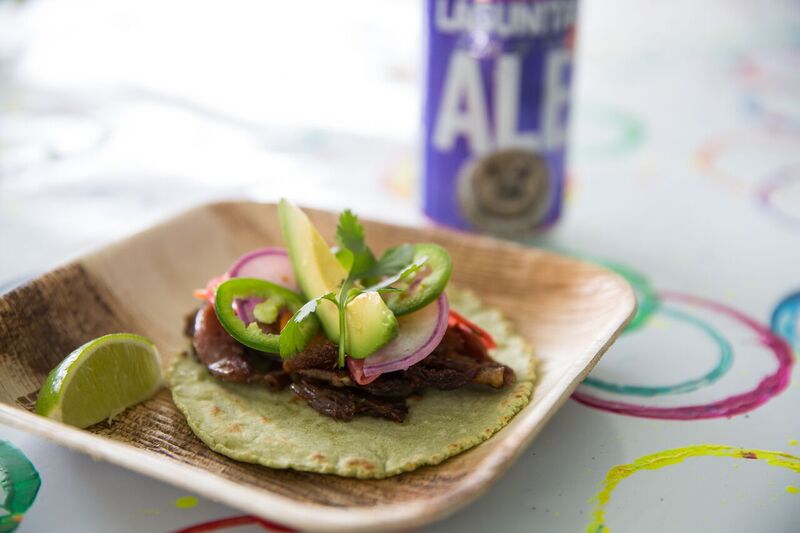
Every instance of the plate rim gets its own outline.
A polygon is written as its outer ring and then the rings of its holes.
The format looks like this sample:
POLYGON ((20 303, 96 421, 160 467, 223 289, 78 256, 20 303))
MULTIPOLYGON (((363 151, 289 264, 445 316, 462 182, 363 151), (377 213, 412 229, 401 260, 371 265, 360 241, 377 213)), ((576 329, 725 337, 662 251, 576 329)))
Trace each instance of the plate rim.
MULTIPOLYGON (((503 445, 480 460, 480 467, 473 470, 458 483, 453 491, 423 499, 364 506, 333 506, 301 501, 250 485, 244 485, 197 466, 181 462, 156 453, 44 418, 12 404, 0 402, 0 422, 36 435, 92 457, 194 492, 210 499, 291 526, 323 531, 359 531, 380 528, 416 527, 445 517, 468 505, 490 489, 496 481, 515 461, 566 401, 632 319, 636 308, 635 294, 629 283, 616 273, 576 258, 541 249, 482 235, 467 234, 477 246, 509 247, 527 253, 542 253, 578 263, 589 264, 617 282, 624 290, 619 304, 625 303, 625 318, 616 325, 610 321, 603 332, 598 332, 594 344, 562 375, 544 397, 536 398, 536 388, 530 404, 514 417, 514 423, 500 430, 503 445), (534 402, 545 410, 542 416, 525 415, 534 402)), ((141 238, 195 212, 238 207, 244 204, 277 206, 274 202, 224 200, 202 204, 177 213, 147 228, 107 244, 65 263, 54 267, 26 282, 24 286, 65 267, 82 264, 87 258, 113 249, 129 239, 141 238)), ((369 220, 385 226, 432 230, 437 233, 463 235, 457 231, 440 227, 427 228, 369 220)), ((333 213, 326 209, 310 208, 315 211, 333 213)))

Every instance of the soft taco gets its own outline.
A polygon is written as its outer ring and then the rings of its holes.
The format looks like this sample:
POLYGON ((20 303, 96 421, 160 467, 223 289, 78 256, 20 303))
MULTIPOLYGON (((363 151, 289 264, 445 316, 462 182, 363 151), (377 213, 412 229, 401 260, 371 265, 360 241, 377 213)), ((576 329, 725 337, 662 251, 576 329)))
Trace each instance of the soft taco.
POLYGON ((403 244, 386 250, 378 259, 366 244, 363 227, 349 210, 342 213, 337 230, 337 247, 331 249, 301 210, 284 200, 279 206, 280 222, 287 248, 264 248, 247 254, 196 294, 204 304, 187 319, 186 332, 192 347, 173 365, 170 376, 173 399, 196 435, 212 449, 234 459, 275 468, 285 468, 363 478, 382 478, 442 461, 491 437, 528 403, 533 392, 535 363, 531 348, 512 329, 498 311, 484 306, 473 292, 449 286, 451 260, 445 249, 430 243, 403 244))

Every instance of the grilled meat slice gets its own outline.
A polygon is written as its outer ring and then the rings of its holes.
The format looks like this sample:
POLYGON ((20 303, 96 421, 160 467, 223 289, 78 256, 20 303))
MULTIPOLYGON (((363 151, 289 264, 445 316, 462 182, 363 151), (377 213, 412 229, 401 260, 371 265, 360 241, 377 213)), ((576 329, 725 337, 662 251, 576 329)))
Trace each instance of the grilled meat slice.
POLYGON ((515 380, 515 375, 512 369, 504 365, 497 363, 485 364, 479 367, 477 374, 472 378, 472 383, 477 384, 490 386, 494 388, 501 388, 512 385, 515 380))
POLYGON ((266 373, 281 370, 281 362, 277 357, 248 348, 238 342, 228 334, 219 321, 214 310, 213 306, 206 304, 197 311, 192 330, 192 346, 199 361, 205 365, 212 374, 224 381, 242 383, 247 383, 262 380, 266 373))
POLYGON ((450 390, 471 383, 501 388, 515 382, 515 375, 512 369, 495 361, 491 357, 482 342, 477 337, 456 328, 449 327, 439 346, 427 357, 405 371, 407 377, 419 388, 431 387, 443 390, 450 390))
POLYGON ((388 419, 395 422, 402 423, 408 415, 408 406, 404 398, 388 398, 362 394, 357 396, 356 407, 356 414, 388 419))
POLYGON ((405 371, 405 375, 410 381, 413 387, 418 390, 429 388, 433 388, 441 390, 452 390, 460 388, 471 382, 474 372, 470 370, 465 371, 459 369, 436 367, 427 365, 417 364, 405 371))
POLYGON ((313 368, 308 368, 306 369, 299 369, 293 374, 306 378, 313 379, 325 382, 335 387, 339 387, 354 386, 355 382, 351 378, 349 373, 345 370, 333 370, 313 368))
POLYGON ((356 406, 354 395, 344 390, 330 388, 308 379, 300 379, 291 384, 291 390, 301 398, 304 399, 309 406, 320 413, 338 420, 345 421, 350 421, 355 416, 356 406))
POLYGON ((281 369, 267 372, 263 377, 263 382, 269 390, 276 392, 284 389, 291 381, 291 376, 281 369))
POLYGON ((381 375, 378 379, 366 385, 359 387, 362 389, 377 396, 396 398, 404 398, 414 393, 416 389, 411 381, 401 372, 394 372, 381 375))
POLYGON ((338 359, 338 347, 328 340, 321 337, 317 337, 302 351, 296 354, 283 362, 283 367, 286 372, 291 373, 301 369, 316 368, 332 370, 337 367, 338 359))
POLYGON ((326 383, 311 379, 301 377, 292 383, 291 388, 293 392, 306 401, 309 406, 320 413, 342 421, 350 421, 355 415, 363 415, 384 418, 401 423, 408 414, 408 408, 404 399, 383 398, 368 394, 351 387, 343 388, 333 387, 326 383))

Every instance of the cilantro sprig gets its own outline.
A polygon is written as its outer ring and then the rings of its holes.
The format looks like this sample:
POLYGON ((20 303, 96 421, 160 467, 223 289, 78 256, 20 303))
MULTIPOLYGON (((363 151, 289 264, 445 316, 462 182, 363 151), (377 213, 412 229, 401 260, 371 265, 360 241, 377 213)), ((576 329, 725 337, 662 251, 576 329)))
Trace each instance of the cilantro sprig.
POLYGON ((355 298, 363 293, 397 291, 392 285, 418 271, 422 267, 425 258, 414 261, 414 248, 407 244, 387 249, 378 260, 366 243, 364 229, 357 216, 349 210, 345 210, 340 216, 336 232, 336 241, 338 245, 336 257, 348 272, 337 291, 328 293, 311 300, 295 313, 281 332, 280 341, 280 352, 282 357, 287 358, 302 350, 307 346, 316 330, 312 322, 317 320, 315 314, 319 304, 324 300, 330 301, 337 306, 339 323, 339 367, 344 367, 348 335, 345 310, 348 304, 355 298))
POLYGON ((300 351, 306 348, 311 339, 317 331, 316 316, 314 315, 320 302, 327 299, 335 304, 337 303, 334 292, 330 292, 319 297, 312 299, 302 306, 291 318, 280 333, 279 342, 280 355, 284 358, 288 358, 300 351))

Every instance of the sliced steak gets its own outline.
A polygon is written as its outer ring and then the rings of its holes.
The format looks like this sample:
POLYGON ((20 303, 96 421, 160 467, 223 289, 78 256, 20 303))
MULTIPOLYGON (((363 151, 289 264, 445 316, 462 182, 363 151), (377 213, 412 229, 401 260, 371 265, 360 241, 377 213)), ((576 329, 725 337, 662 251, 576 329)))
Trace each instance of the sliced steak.
POLYGON ((456 332, 461 338, 463 343, 463 347, 458 353, 469 356, 476 360, 484 362, 495 362, 489 354, 487 349, 482 340, 476 335, 467 333, 462 330, 456 330, 456 332))
POLYGON ((366 391, 371 394, 383 397, 404 398, 414 393, 416 389, 412 382, 401 372, 394 372, 381 375, 378 379, 364 386, 359 386, 359 388, 366 391))
POLYGON ((355 394, 343 389, 335 389, 323 386, 321 383, 306 379, 300 379, 291 384, 291 390, 301 398, 304 399, 309 406, 320 413, 338 420, 345 421, 350 421, 355 416, 356 410, 355 394))
POLYGON ((283 362, 283 367, 285 371, 291 373, 302 369, 315 368, 332 370, 336 368, 338 363, 338 346, 323 337, 317 337, 302 351, 296 354, 283 362))
POLYGON ((281 369, 267 372, 263 377, 264 383, 269 390, 277 392, 284 389, 291 381, 291 376, 281 369))
POLYGON ((485 364, 481 366, 472 381, 473 384, 487 385, 496 388, 501 388, 513 384, 515 380, 515 375, 512 369, 504 365, 497 363, 492 364, 485 364))
POLYGON ((343 421, 350 421, 354 416, 363 415, 384 418, 397 422, 404 421, 408 413, 408 407, 404 398, 384 398, 368 394, 355 388, 336 388, 327 383, 302 377, 293 382, 290 389, 305 400, 309 406, 322 414, 343 421))
POLYGON ((345 370, 333 370, 313 368, 306 369, 301 369, 296 371, 295 374, 305 378, 314 379, 325 382, 335 387, 339 387, 354 386, 355 382, 351 378, 349 373, 345 370))
POLYGON ((441 390, 452 390, 460 388, 471 382, 473 377, 474 372, 448 368, 438 368, 426 365, 418 364, 405 371, 405 374, 415 389, 433 388, 441 390))
POLYGON ((197 315, 197 311, 193 311, 185 316, 184 321, 184 328, 183 332, 185 336, 191 339, 194 335, 195 327, 195 322, 197 315))
POLYGON ((429 387, 441 390, 450 390, 460 388, 471 382, 478 372, 479 362, 472 358, 453 352, 436 350, 430 355, 405 371, 405 375, 418 390, 429 387))
POLYGON ((433 353, 444 353, 451 352, 458 353, 464 351, 464 337, 458 329, 449 325, 439 345, 434 349, 433 353))
POLYGON ((244 346, 231 337, 220 323, 212 306, 207 304, 198 310, 194 320, 192 342, 195 354, 200 362, 204 364, 212 374, 224 381, 244 383, 262 380, 265 374, 281 369, 280 360, 274 356, 254 350, 244 346))
POLYGON ((388 419, 395 422, 402 423, 408 415, 408 407, 405 398, 387 398, 361 394, 357 396, 356 405, 356 414, 388 419))
POLYGON ((405 371, 405 375, 418 390, 428 387, 444 390, 457 389, 470 383, 500 388, 512 384, 516 378, 512 369, 493 360, 479 338, 456 328, 449 327, 439 346, 427 357, 405 371))
POLYGON ((479 337, 473 334, 468 333, 458 328, 449 326, 442 340, 432 354, 457 354, 469 357, 475 360, 482 361, 494 361, 489 355, 488 351, 479 337))

